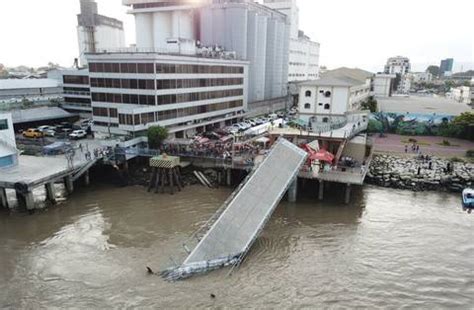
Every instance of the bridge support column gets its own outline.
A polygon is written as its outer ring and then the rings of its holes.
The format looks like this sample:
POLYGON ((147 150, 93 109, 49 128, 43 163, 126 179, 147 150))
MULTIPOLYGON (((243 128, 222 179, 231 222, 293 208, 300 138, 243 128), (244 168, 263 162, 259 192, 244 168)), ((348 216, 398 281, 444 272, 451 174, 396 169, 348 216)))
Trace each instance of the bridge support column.
POLYGON ((319 180, 318 198, 319 200, 323 200, 324 198, 324 182, 323 180, 319 180))
POLYGON ((296 202, 297 198, 297 190, 298 178, 296 177, 292 182, 288 190, 288 201, 292 203, 296 202))
POLYGON ((6 190, 5 188, 0 188, 0 208, 4 208, 8 209, 9 208, 8 201, 7 197, 6 190))
POLYGON ((55 193, 54 182, 49 183, 45 184, 46 195, 46 199, 53 204, 56 204, 56 197, 55 193))
POLYGON ((226 180, 227 186, 231 186, 232 184, 232 171, 231 169, 227 169, 226 172, 226 180))
POLYGON ((16 191, 17 200, 18 202, 18 206, 21 208, 26 208, 27 211, 30 211, 35 209, 34 200, 34 196, 32 191, 30 191, 22 193, 18 191, 16 191))
POLYGON ((345 190, 345 204, 349 204, 350 200, 351 188, 351 184, 347 184, 345 190))
POLYGON ((74 186, 72 176, 68 176, 64 178, 64 182, 67 194, 72 194, 74 190, 74 186))
POLYGON ((89 170, 87 170, 84 174, 84 184, 87 186, 91 185, 90 184, 90 177, 89 170))

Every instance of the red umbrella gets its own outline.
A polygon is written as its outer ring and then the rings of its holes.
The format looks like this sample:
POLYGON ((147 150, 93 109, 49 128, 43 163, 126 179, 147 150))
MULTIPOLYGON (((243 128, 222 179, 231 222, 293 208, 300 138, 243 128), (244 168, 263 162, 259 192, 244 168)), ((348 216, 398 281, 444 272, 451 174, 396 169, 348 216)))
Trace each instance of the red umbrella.
POLYGON ((322 149, 317 152, 312 154, 311 154, 309 158, 312 160, 317 160, 329 162, 332 163, 335 157, 332 153, 322 149))

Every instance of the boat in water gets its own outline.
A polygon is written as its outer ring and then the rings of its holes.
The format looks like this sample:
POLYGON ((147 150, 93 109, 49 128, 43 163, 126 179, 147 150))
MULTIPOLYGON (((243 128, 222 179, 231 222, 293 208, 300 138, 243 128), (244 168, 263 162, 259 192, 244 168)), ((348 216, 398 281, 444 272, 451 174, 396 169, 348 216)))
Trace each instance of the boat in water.
POLYGON ((474 209, 474 189, 468 188, 467 188, 463 190, 462 195, 462 202, 463 210, 467 210, 469 214, 470 212, 471 214, 472 209, 474 209))

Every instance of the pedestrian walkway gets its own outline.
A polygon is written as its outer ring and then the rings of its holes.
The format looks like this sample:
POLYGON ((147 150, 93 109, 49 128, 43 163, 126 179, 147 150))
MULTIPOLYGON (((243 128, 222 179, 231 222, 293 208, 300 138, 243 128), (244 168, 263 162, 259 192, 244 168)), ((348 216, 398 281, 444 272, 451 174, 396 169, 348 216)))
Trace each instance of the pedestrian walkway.
POLYGON ((195 273, 204 272, 220 267, 237 264, 241 261, 272 214, 275 208, 296 177, 307 155, 305 151, 281 137, 263 161, 252 173, 247 179, 246 183, 235 193, 223 212, 180 267, 169 270, 163 273, 166 278, 174 280, 188 277, 195 273))

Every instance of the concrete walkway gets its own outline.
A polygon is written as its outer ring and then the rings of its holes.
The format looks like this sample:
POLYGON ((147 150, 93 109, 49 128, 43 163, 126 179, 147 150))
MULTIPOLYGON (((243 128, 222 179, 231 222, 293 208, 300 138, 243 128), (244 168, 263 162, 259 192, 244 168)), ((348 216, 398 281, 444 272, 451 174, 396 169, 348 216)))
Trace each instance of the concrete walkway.
POLYGON ((428 155, 433 155, 443 157, 465 157, 467 150, 474 150, 474 142, 453 138, 430 136, 404 136, 392 134, 387 134, 382 139, 378 134, 374 136, 374 151, 382 153, 394 153, 405 154, 405 145, 408 145, 408 154, 414 154, 411 150, 411 144, 402 142, 403 141, 407 141, 411 138, 416 139, 419 143, 421 154, 428 155), (445 140, 450 142, 451 146, 444 146, 440 145, 445 140))

